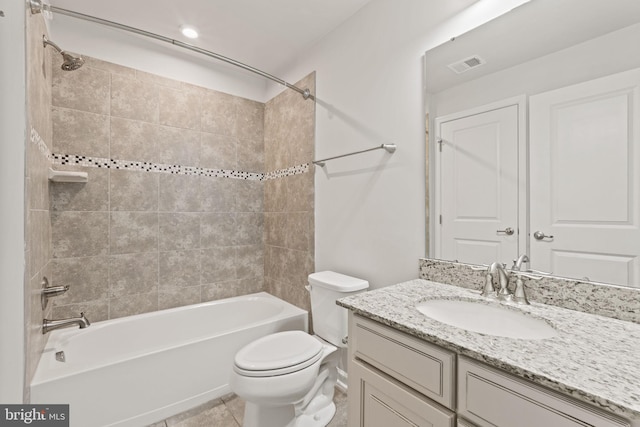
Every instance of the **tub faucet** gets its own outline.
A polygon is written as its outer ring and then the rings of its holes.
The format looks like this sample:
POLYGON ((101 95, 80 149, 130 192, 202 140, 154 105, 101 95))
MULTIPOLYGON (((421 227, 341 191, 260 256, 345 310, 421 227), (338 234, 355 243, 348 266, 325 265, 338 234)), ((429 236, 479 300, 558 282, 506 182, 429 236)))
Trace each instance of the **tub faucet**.
POLYGON ((78 325, 80 329, 90 326, 90 321, 85 317, 84 312, 81 312, 80 317, 76 318, 63 319, 55 320, 43 319, 43 324, 42 333, 45 334, 53 330, 68 327, 74 325, 78 325))

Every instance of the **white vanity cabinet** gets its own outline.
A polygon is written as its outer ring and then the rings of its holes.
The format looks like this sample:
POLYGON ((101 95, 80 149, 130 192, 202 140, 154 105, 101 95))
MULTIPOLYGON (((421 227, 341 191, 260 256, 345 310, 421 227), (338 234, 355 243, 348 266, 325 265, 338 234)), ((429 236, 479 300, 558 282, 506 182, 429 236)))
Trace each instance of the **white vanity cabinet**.
POLYGON ((348 427, 396 427, 407 426, 462 427, 538 427, 542 426, 565 427, 591 426, 598 427, 633 427, 629 422, 607 412, 471 359, 462 356, 392 328, 349 312, 349 404, 348 427))

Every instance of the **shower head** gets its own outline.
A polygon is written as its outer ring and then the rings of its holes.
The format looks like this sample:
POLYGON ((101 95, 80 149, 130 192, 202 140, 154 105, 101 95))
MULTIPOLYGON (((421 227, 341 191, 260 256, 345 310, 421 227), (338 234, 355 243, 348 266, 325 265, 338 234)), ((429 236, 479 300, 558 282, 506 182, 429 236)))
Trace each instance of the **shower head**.
POLYGON ((75 56, 69 53, 64 51, 56 44, 52 41, 48 40, 46 36, 43 36, 43 46, 45 47, 48 45, 52 46, 55 49, 61 54, 63 58, 63 62, 61 66, 62 70, 67 71, 71 71, 76 70, 82 66, 85 62, 83 58, 75 56))

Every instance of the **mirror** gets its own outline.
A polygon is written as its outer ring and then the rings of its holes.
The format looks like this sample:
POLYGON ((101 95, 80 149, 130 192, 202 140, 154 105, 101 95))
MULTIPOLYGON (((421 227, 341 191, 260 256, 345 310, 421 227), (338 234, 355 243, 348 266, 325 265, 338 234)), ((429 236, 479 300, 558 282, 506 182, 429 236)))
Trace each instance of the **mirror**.
MULTIPOLYGON (((441 147, 457 149, 458 160, 465 155, 488 171, 494 161, 501 169, 507 162, 494 152, 464 152, 449 139, 467 125, 463 124, 452 130, 447 126, 461 118, 473 117, 511 105, 516 124, 512 185, 516 195, 510 202, 514 215, 512 222, 501 223, 485 220, 494 214, 481 212, 482 222, 492 224, 491 239, 482 240, 454 221, 447 226, 468 243, 482 241, 487 260, 507 262, 526 252, 531 258, 530 267, 560 276, 640 288, 640 230, 640 136, 640 53, 640 3, 636 0, 532 0, 493 20, 426 52, 425 56, 428 150, 428 228, 429 256, 471 263, 487 263, 473 255, 475 247, 461 245, 449 251, 443 249, 442 214, 446 209, 447 179, 461 180, 464 175, 446 178, 452 168, 466 168, 465 160, 453 166, 441 159, 441 147), (600 122, 617 122, 627 140, 615 142, 614 131, 603 130, 600 122), (618 85, 611 96, 595 95, 593 85, 610 84, 618 85), (612 240, 619 240, 622 249, 601 250, 596 248, 612 240), (494 247, 493 240, 513 242, 510 249, 494 247), (579 128, 562 126, 569 117, 581 124, 579 128), (576 99, 604 100, 585 107, 576 99), (578 249, 570 249, 564 244, 570 240, 578 249), (537 220, 545 215, 550 218, 547 224, 537 220), (559 181, 552 181, 560 174, 569 175, 559 181), (603 211, 597 219, 591 213, 597 210, 603 211), (569 110, 558 106, 579 106, 569 110), (554 135, 568 136, 555 140, 554 135)), ((480 205, 487 199, 492 200, 485 210, 493 211, 493 195, 505 193, 505 187, 489 173, 484 178, 468 172, 465 179, 468 195, 459 210, 480 205)))

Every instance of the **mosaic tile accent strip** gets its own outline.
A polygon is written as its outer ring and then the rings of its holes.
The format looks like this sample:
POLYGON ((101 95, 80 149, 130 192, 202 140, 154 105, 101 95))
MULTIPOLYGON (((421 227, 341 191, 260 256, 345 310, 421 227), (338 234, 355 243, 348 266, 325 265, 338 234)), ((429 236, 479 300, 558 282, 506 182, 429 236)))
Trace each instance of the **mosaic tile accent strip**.
POLYGON ((51 153, 46 144, 34 128, 31 128, 31 141, 37 145, 42 154, 55 165, 74 165, 88 167, 161 173, 170 174, 200 176, 259 181, 264 181, 306 173, 310 171, 310 164, 308 163, 266 173, 243 172, 234 170, 214 169, 178 165, 122 160, 67 154, 51 153))
MULTIPOLYGON (((528 299, 545 304, 636 323, 640 323, 640 289, 623 287, 552 276, 543 276, 539 281, 522 276, 525 285, 528 299)), ((469 289, 481 290, 486 272, 474 270, 472 265, 449 261, 433 259, 419 259, 419 278, 436 282, 448 284, 469 289)), ((511 283, 515 283, 515 278, 511 277, 511 283)))
POLYGON ((51 161, 53 157, 45 141, 41 138, 36 129, 32 127, 30 133, 30 139, 32 143, 36 144, 40 152, 47 160, 51 161))

